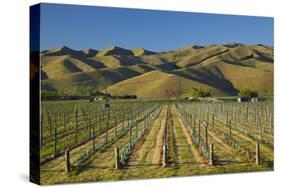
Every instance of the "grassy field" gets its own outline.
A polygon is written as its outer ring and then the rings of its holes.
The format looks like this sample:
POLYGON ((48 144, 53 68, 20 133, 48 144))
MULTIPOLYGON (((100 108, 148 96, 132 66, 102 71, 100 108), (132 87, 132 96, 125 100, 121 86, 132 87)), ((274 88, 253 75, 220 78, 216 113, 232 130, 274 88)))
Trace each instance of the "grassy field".
POLYGON ((41 184, 54 184, 76 182, 122 180, 132 179, 161 178, 167 177, 227 173, 262 171, 273 170, 274 158, 273 102, 241 103, 229 102, 219 103, 187 102, 143 100, 117 100, 111 102, 110 108, 104 108, 104 102, 91 103, 84 101, 52 102, 46 102, 42 103, 41 150, 41 184), (66 164, 64 151, 69 148, 69 157, 71 168, 67 173, 65 169, 66 164), (120 150, 117 156, 116 149, 120 150), (257 143, 259 150, 257 154, 257 143))

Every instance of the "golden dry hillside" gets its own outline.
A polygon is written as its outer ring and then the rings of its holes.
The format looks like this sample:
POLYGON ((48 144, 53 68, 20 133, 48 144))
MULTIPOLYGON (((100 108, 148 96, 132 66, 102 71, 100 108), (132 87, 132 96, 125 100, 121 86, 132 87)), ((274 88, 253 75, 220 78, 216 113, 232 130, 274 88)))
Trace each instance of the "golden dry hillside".
POLYGON ((56 49, 41 51, 41 59, 42 71, 41 76, 42 82, 42 90, 55 91, 62 94, 81 95, 88 95, 93 92, 99 91, 103 91, 107 84, 109 93, 116 95, 136 95, 140 98, 166 98, 177 97, 190 92, 194 87, 211 90, 214 96, 236 96, 240 89, 248 88, 256 90, 262 95, 273 95, 273 76, 274 62, 273 58, 274 54, 273 48, 265 45, 246 45, 238 43, 232 43, 228 44, 199 46, 200 45, 191 45, 181 48, 164 52, 153 52, 142 48, 126 49, 118 47, 107 48, 100 51, 92 49, 74 50, 64 46, 56 49))
POLYGON ((219 90, 209 85, 199 82, 195 80, 186 78, 172 74, 163 72, 158 70, 156 70, 125 80, 113 85, 108 88, 108 92, 114 95, 136 95, 140 98, 171 98, 179 96, 184 92, 191 92, 193 87, 197 87, 202 88, 207 90, 211 89, 216 95, 221 95, 225 94, 224 91, 219 90))
POLYGON ((143 48, 136 48, 132 49, 132 51, 133 52, 135 56, 150 55, 157 54, 155 52, 149 51, 143 48))

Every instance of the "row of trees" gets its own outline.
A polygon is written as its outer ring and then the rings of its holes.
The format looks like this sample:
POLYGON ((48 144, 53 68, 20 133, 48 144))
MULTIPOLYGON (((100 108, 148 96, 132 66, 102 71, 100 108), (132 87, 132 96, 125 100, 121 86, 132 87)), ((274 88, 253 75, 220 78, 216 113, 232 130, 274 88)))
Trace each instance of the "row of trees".
POLYGON ((246 98, 250 99, 253 98, 257 98, 258 96, 258 92, 254 90, 251 90, 247 88, 246 89, 242 89, 239 93, 238 96, 242 98, 246 98))
POLYGON ((56 92, 58 91, 50 91, 42 90, 41 93, 41 100, 52 100, 56 101, 61 100, 76 100, 83 99, 87 99, 91 98, 89 96, 69 95, 66 94, 62 95, 63 94, 56 92))
POLYGON ((137 96, 135 95, 128 95, 118 96, 114 96, 110 94, 97 91, 98 92, 95 92, 91 94, 91 98, 90 100, 91 102, 95 100, 99 100, 112 99, 137 99, 137 96))
MULTIPOLYGON (((76 96, 66 95, 62 95, 56 91, 49 91, 43 90, 41 93, 42 100, 70 100, 83 99, 90 98, 90 101, 98 100, 113 99, 137 99, 137 95, 128 95, 118 96, 114 96, 110 94, 97 91, 98 92, 93 92, 92 91, 91 96, 76 96)), ((212 92, 211 90, 207 90, 200 88, 193 88, 189 95, 190 96, 194 98, 195 98, 202 97, 200 98, 208 97, 212 97, 212 92)), ((237 95, 241 98, 245 98, 249 99, 258 97, 258 93, 257 91, 246 88, 247 89, 242 89, 237 95)), ((189 97, 185 97, 183 98, 187 98, 189 97)))
POLYGON ((199 88, 193 88, 192 93, 191 91, 191 96, 194 97, 211 97, 212 95, 211 90, 205 90, 201 88, 197 89, 199 88))
POLYGON ((90 96, 88 95, 83 96, 77 95, 69 95, 65 94, 63 95, 60 93, 56 91, 52 91, 42 90, 41 93, 41 99, 44 100, 69 100, 90 99, 90 101, 98 100, 113 99, 137 99, 137 96, 135 95, 128 95, 118 96, 114 96, 110 94, 97 91, 98 92, 92 92, 90 96))
MULTIPOLYGON (((194 98, 202 97, 200 98, 208 97, 212 97, 212 91, 210 90, 205 90, 201 88, 197 89, 199 88, 193 88, 191 92, 190 91, 189 95, 194 98)), ((259 96, 257 91, 246 88, 247 89, 242 89, 238 94, 238 96, 242 98, 246 98, 250 99, 253 98, 257 98, 259 96)))

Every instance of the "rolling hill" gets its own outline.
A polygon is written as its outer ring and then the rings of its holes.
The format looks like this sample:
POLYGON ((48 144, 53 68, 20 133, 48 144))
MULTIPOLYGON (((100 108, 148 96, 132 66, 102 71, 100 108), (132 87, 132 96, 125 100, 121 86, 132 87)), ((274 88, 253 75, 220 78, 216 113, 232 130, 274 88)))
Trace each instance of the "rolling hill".
POLYGON ((132 51, 134 55, 135 56, 150 55, 157 54, 154 52, 150 51, 143 48, 133 48, 132 51))
POLYGON ((114 95, 136 95, 140 98, 169 98, 179 96, 184 92, 191 92, 193 87, 197 87, 202 88, 207 90, 211 89, 215 95, 223 95, 228 94, 223 91, 216 88, 203 83, 201 83, 195 80, 186 78, 176 75, 168 73, 163 72, 158 70, 154 70, 132 78, 125 80, 113 85, 108 88, 108 92, 114 95))
POLYGON ((55 91, 61 94, 78 95, 88 95, 93 92, 102 91, 108 86, 108 91, 114 95, 136 95, 140 98, 161 98, 178 97, 184 94, 191 92, 192 88, 203 88, 212 91, 213 95, 218 96, 227 96, 236 95, 241 89, 248 88, 256 90, 262 95, 273 95, 273 88, 274 52, 272 47, 260 44, 256 45, 246 45, 238 43, 231 43, 227 44, 198 46, 200 45, 191 45, 181 48, 164 52, 155 52, 142 48, 126 49, 119 47, 110 47, 99 51, 92 49, 74 50, 66 46, 41 52, 41 66, 42 66, 41 79, 42 91, 55 91))

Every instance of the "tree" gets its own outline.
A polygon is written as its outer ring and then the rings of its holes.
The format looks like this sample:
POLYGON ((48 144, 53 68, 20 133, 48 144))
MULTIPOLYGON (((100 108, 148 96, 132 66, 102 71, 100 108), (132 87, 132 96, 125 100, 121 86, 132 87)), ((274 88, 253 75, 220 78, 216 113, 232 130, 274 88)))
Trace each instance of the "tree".
POLYGON ((191 95, 194 97, 198 97, 199 94, 199 90, 197 88, 193 88, 191 95))
POLYGON ((209 90, 207 91, 200 88, 201 89, 196 88, 193 88, 191 95, 194 97, 211 97, 212 93, 211 95, 211 90, 209 90))
POLYGON ((247 88, 243 89, 239 92, 238 96, 239 94, 239 97, 244 98, 254 98, 258 97, 258 92, 254 90, 251 90, 247 88))
POLYGON ((251 95, 250 93, 251 97, 252 98, 257 98, 258 96, 258 92, 256 91, 251 91, 251 95))

